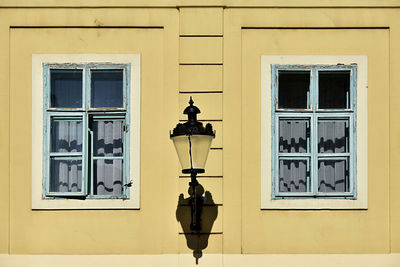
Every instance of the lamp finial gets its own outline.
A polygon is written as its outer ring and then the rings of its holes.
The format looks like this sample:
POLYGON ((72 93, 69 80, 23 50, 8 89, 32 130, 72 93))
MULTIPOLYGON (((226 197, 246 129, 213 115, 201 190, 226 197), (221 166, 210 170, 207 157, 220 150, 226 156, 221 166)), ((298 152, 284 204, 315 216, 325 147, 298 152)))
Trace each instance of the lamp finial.
POLYGON ((190 96, 190 98, 189 102, 190 106, 193 106, 194 102, 192 99, 192 96, 190 96))

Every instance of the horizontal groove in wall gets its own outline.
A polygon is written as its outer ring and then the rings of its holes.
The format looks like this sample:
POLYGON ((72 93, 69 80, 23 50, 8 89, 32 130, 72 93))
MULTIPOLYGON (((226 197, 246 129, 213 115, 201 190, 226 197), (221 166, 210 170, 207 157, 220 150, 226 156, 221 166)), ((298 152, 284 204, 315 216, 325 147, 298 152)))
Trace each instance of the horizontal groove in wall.
POLYGON ((275 29, 279 30, 290 29, 306 29, 304 30, 311 29, 325 29, 329 30, 329 29, 333 30, 340 29, 388 29, 391 27, 387 27, 385 26, 383 27, 242 27, 242 29, 275 29))
POLYGON ((182 93, 208 92, 223 92, 223 65, 179 65, 179 91, 182 93))
MULTIPOLYGON (((201 206, 206 207, 214 207, 212 206, 222 207, 224 206, 223 203, 216 203, 214 204, 204 204, 201 206)), ((178 204, 178 206, 190 207, 192 205, 188 204, 178 204)))
POLYGON ((253 5, 249 1, 250 5, 236 4, 225 4, 217 5, 213 4, 195 5, 191 4, 185 5, 178 5, 173 3, 169 4, 154 4, 153 6, 140 4, 136 5, 135 4, 129 5, 100 5, 96 4, 92 5, 72 5, 68 6, 64 5, 57 5, 53 3, 51 5, 45 4, 39 4, 34 6, 30 5, 12 5, 3 4, 0 9, 27 9, 25 8, 34 9, 102 9, 106 8, 109 9, 119 9, 123 8, 130 9, 165 9, 196 8, 212 8, 235 9, 255 9, 259 8, 272 9, 302 9, 306 8, 311 9, 352 9, 356 8, 365 9, 387 9, 400 8, 400 5, 385 5, 373 4, 367 5, 363 3, 359 5, 345 5, 323 4, 319 6, 313 5, 297 5, 299 6, 287 5, 266 4, 262 5, 258 4, 253 5))
POLYGON ((183 37, 179 39, 180 45, 179 49, 180 53, 179 63, 223 63, 223 37, 183 37))
POLYGON ((34 29, 38 28, 49 29, 47 28, 54 29, 62 29, 66 28, 77 29, 83 28, 88 29, 103 29, 101 28, 110 29, 122 29, 120 28, 127 29, 162 29, 165 27, 161 26, 10 26, 11 29, 28 29, 32 28, 34 29))
MULTIPOLYGON (((204 122, 223 122, 223 120, 221 119, 216 119, 212 120, 208 119, 206 120, 200 119, 197 121, 204 122)), ((187 120, 180 119, 179 122, 186 122, 187 120)))
MULTIPOLYGON (((223 204, 223 179, 206 178, 198 179, 201 186, 204 191, 204 196, 206 196, 206 201, 204 204, 223 204)), ((190 179, 179 179, 178 182, 179 183, 178 188, 179 193, 184 195, 184 199, 180 199, 179 204, 189 204, 189 194, 190 184, 189 186, 190 179)))
POLYGON ((185 35, 180 35, 178 36, 183 38, 188 37, 223 37, 223 35, 219 34, 214 35, 210 34, 203 34, 205 35, 197 34, 192 34, 194 35, 187 34, 183 34, 185 35))
POLYGON ((179 63, 179 65, 221 65, 222 67, 223 63, 179 63))
POLYGON ((179 91, 180 94, 191 94, 195 93, 198 94, 213 93, 223 93, 223 91, 222 90, 218 91, 220 90, 216 91, 179 91))
POLYGON ((191 232, 189 233, 179 232, 179 235, 216 235, 223 234, 223 232, 191 232))
MULTIPOLYGON (((224 177, 222 176, 212 176, 209 175, 205 176, 197 176, 198 179, 207 178, 221 179, 224 177)), ((179 178, 190 178, 190 176, 188 175, 180 175, 179 178)))
MULTIPOLYGON (((221 121, 200 121, 202 122, 204 126, 208 123, 211 123, 213 127, 213 130, 216 132, 215 137, 211 144, 211 149, 222 149, 223 145, 223 122, 221 121)), ((186 120, 184 121, 180 121, 181 123, 185 123, 186 121, 186 120)))
POLYGON ((189 94, 179 94, 179 120, 187 120, 187 115, 182 114, 182 113, 188 105, 190 97, 192 97, 195 106, 199 108, 201 112, 198 115, 198 119, 201 120, 211 121, 212 120, 223 120, 223 93, 193 93, 189 94))
MULTIPOLYGON (((223 176, 223 167, 222 169, 223 161, 223 151, 218 149, 216 150, 210 150, 207 161, 205 167, 205 173, 201 174, 198 174, 198 177, 218 177, 223 176)), ((181 177, 188 176, 184 174, 180 174, 181 177)), ((181 172, 180 168, 178 171, 181 172)))
MULTIPOLYGON (((220 233, 199 233, 201 234, 195 233, 190 233, 186 234, 177 234, 178 240, 178 250, 180 254, 189 254, 193 254, 194 249, 205 247, 202 251, 203 255, 214 254, 222 254, 223 250, 223 240, 224 234, 220 233)), ((202 266, 200 265, 195 265, 195 260, 192 255, 190 255, 190 261, 184 264, 178 266, 202 266)), ((204 263, 202 261, 203 257, 198 260, 200 264, 204 263)), ((212 264, 210 265, 202 265, 207 266, 221 266, 219 265, 212 264)))

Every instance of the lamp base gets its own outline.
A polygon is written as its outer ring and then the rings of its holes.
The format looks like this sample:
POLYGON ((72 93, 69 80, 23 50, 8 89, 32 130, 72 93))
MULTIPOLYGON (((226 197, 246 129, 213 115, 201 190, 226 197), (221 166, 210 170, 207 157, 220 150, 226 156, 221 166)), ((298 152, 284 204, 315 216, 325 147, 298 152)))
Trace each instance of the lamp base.
POLYGON ((183 168, 182 173, 187 174, 193 173, 200 174, 198 173, 203 173, 206 171, 203 169, 184 169, 183 168))

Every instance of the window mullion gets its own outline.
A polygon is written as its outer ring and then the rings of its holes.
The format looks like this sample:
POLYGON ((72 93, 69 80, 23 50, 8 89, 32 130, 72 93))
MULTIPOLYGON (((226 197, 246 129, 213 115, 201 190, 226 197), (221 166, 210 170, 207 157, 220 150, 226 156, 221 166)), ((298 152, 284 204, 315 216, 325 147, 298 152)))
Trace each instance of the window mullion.
POLYGON ((83 181, 85 186, 84 189, 85 189, 85 193, 86 195, 91 194, 91 180, 88 173, 92 173, 92 169, 89 163, 89 150, 90 152, 89 143, 91 146, 91 142, 89 142, 89 124, 88 111, 87 113, 88 107, 88 92, 90 88, 90 84, 89 69, 86 65, 83 70, 83 96, 83 107, 85 111, 84 118, 84 134, 83 136, 85 137, 84 144, 84 174, 85 176, 83 181))
MULTIPOLYGON (((90 177, 88 177, 89 185, 89 194, 92 195, 94 194, 93 187, 94 187, 93 178, 93 172, 94 174, 93 165, 93 132, 89 127, 88 132, 88 133, 90 137, 90 147, 88 150, 88 158, 90 169, 90 177)), ((89 118, 87 114, 88 120, 89 123, 89 118)))
POLYGON ((318 86, 317 71, 314 67, 311 72, 311 79, 310 84, 311 84, 310 88, 312 99, 311 101, 312 105, 311 131, 311 158, 312 156, 311 163, 311 193, 316 196, 318 189, 318 166, 317 162, 318 160, 317 156, 318 148, 318 133, 317 124, 316 111, 318 104, 318 86))

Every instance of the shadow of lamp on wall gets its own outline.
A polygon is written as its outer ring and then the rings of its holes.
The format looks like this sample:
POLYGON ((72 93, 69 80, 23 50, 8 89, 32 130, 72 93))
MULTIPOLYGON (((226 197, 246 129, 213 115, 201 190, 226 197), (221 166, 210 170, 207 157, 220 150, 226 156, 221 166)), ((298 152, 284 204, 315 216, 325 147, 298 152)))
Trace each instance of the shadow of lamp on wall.
POLYGON ((209 235, 213 224, 218 214, 218 208, 213 201, 211 193, 207 191, 205 193, 203 187, 196 179, 198 174, 205 172, 205 165, 212 141, 215 137, 215 131, 213 131, 211 123, 207 123, 205 127, 197 119, 197 115, 200 111, 194 104, 192 97, 190 97, 189 106, 182 112, 188 116, 188 120, 184 123, 178 123, 170 135, 170 137, 174 144, 184 174, 190 174, 191 180, 189 183, 189 197, 185 199, 182 193, 179 197, 178 205, 176 213, 176 217, 181 225, 185 235, 188 247, 193 250, 193 254, 196 259, 196 265, 199 259, 202 255, 202 250, 207 247, 209 235))

